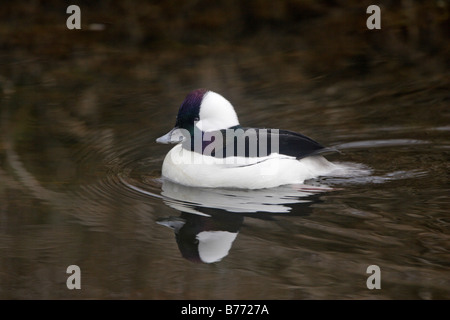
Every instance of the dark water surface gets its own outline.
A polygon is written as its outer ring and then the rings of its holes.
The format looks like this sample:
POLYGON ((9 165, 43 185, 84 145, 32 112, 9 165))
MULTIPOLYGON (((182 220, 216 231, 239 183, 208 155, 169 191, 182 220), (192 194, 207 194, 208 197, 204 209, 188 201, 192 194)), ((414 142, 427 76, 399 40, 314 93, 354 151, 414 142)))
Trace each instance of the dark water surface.
POLYGON ((449 73, 434 60, 396 66, 388 72, 372 70, 368 73, 313 77, 305 72, 301 48, 261 50, 279 36, 263 32, 256 41, 184 47, 172 44, 150 49, 132 45, 74 46, 68 57, 56 59, 53 53, 30 53, 22 46, 13 51, 2 51, 0 80, 2 91, 0 115, 0 299, 70 299, 74 298, 165 299, 450 299, 449 171, 450 145, 449 73), (172 128, 178 108, 187 93, 197 87, 206 87, 221 93, 234 104, 241 123, 248 126, 281 128, 301 132, 326 145, 338 148, 342 153, 328 156, 331 161, 351 164, 355 169, 349 177, 320 178, 301 185, 251 191, 189 188, 169 183, 160 178, 163 159, 171 146, 155 144, 155 139, 172 128), (81 290, 67 290, 68 265, 79 265, 81 272, 81 290), (378 265, 381 271, 381 289, 369 290, 366 285, 369 265, 378 265))

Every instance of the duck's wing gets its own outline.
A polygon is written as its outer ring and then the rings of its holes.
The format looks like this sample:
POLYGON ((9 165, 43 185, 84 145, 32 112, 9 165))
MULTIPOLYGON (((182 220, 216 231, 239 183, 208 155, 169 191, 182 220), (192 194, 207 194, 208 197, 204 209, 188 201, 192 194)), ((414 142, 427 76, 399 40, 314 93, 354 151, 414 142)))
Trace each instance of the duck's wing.
POLYGON ((278 138, 279 144, 279 153, 282 154, 295 157, 299 159, 306 157, 333 151, 333 149, 324 147, 319 143, 312 139, 302 134, 296 132, 285 130, 276 130, 272 129, 271 132, 275 139, 278 138))
POLYGON ((323 146, 317 142, 306 136, 292 131, 273 129, 264 129, 236 127, 224 130, 221 130, 223 143, 215 146, 223 145, 223 149, 219 151, 217 147, 211 155, 222 158, 222 157, 235 156, 250 158, 255 157, 263 157, 268 156, 273 153, 293 157, 300 159, 305 157, 332 151, 332 149, 323 146))

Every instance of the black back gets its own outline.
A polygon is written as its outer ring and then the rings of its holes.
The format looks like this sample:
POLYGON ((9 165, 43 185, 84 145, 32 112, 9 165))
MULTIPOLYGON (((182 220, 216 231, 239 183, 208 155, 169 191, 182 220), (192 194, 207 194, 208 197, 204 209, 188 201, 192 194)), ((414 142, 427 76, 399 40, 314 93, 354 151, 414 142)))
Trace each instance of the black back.
POLYGON ((236 126, 231 128, 207 133, 198 131, 194 132, 194 137, 189 141, 183 141, 183 147, 189 150, 216 157, 223 158, 231 156, 252 157, 260 157, 267 156, 275 152, 280 154, 294 157, 299 159, 328 151, 330 150, 317 142, 306 136, 295 132, 286 130, 245 128, 236 126), (199 140, 195 141, 196 137, 199 140))

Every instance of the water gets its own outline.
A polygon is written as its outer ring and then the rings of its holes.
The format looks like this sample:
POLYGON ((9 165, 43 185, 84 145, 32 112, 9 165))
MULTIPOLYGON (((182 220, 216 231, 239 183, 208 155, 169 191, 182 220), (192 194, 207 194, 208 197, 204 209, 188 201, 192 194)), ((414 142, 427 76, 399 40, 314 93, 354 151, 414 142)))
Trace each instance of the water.
MULTIPOLYGON (((422 65, 406 65, 393 72, 372 71, 364 76, 308 77, 294 49, 260 51, 257 41, 240 45, 178 47, 173 45, 151 48, 122 45, 118 47, 93 35, 100 44, 72 48, 71 55, 59 57, 58 50, 34 54, 20 49, 11 53, 2 52, 0 133, 0 299, 70 299, 74 298, 119 299, 450 299, 449 170, 449 73, 424 61, 422 65), (329 155, 327 159, 354 168, 347 176, 318 178, 301 185, 259 190, 207 189, 183 187, 161 179, 161 165, 170 146, 156 144, 154 140, 172 128, 178 108, 188 91, 205 86, 222 94, 235 105, 241 124, 248 126, 281 128, 301 132, 328 146, 339 149, 340 153, 329 155), (81 290, 67 290, 68 265, 79 265, 81 272, 81 290), (370 264, 380 266, 381 289, 368 290, 366 283, 370 264)), ((262 34, 260 48, 271 39, 270 34, 262 34)))

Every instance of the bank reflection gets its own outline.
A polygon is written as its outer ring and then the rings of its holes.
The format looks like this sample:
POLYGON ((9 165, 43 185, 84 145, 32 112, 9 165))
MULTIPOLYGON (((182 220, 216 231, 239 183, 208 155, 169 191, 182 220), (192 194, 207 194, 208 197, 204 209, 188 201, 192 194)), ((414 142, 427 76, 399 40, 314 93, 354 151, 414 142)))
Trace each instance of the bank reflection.
POLYGON ((275 220, 281 216, 306 216, 312 213, 311 205, 320 202, 320 195, 331 189, 319 186, 315 187, 306 185, 286 186, 271 189, 251 190, 200 188, 187 187, 173 183, 169 181, 163 181, 162 192, 163 201, 169 206, 181 212, 180 216, 160 219, 156 223, 170 228, 174 231, 177 243, 182 256, 190 261, 206 263, 220 262, 229 252, 243 224, 245 218, 269 220, 275 220))

